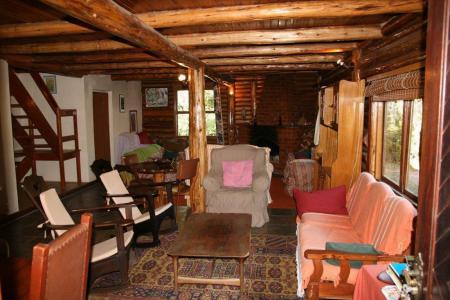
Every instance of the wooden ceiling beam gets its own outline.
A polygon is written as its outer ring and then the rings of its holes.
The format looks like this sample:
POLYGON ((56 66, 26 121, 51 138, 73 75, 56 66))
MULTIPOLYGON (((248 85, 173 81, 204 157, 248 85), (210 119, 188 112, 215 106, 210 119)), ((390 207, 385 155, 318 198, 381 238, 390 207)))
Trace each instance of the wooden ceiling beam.
POLYGON ((359 45, 355 42, 344 42, 340 43, 322 43, 306 44, 284 45, 245 46, 215 47, 192 49, 189 51, 198 57, 203 58, 231 57, 269 55, 288 55, 322 53, 339 53, 353 50, 359 45))
MULTIPOLYGON (((137 14, 136 17, 153 28, 159 28, 234 22, 245 22, 259 20, 301 18, 345 17, 363 16, 385 14, 414 13, 423 11, 423 0, 393 0, 389 1, 379 0, 344 0, 333 2, 325 0, 306 1, 302 1, 279 3, 273 3, 204 8, 159 11, 137 14)), ((64 21, 52 21, 48 22, 31 23, 0 26, 0 38, 11 38, 74 34, 94 32, 92 29, 64 21)), ((54 0, 44 0, 42 1, 53 6, 60 1, 54 0)), ((94 6, 90 3, 85 6, 94 6)))
POLYGON ((57 53, 89 52, 100 51, 107 51, 133 49, 137 49, 133 46, 112 40, 96 40, 92 41, 76 41, 41 43, 15 44, 8 44, 0 46, 0 54, 34 54, 57 53))
POLYGON ((137 80, 154 79, 170 79, 177 80, 178 76, 178 74, 166 74, 163 73, 159 74, 127 74, 115 75, 111 75, 111 79, 114 81, 133 81, 137 80))
POLYGON ((196 46, 240 44, 275 44, 298 43, 312 42, 341 41, 366 40, 383 38, 380 26, 374 25, 360 25, 358 26, 337 26, 308 28, 281 30, 260 30, 238 31, 187 34, 166 36, 172 41, 179 46, 196 46))
POLYGON ((187 74, 187 69, 183 68, 145 68, 141 69, 130 69, 100 70, 91 70, 87 72, 90 74, 101 74, 122 75, 126 75, 133 74, 137 75, 144 74, 174 74, 179 75, 180 73, 187 74))
POLYGON ((100 63, 104 63, 146 61, 155 61, 159 59, 144 52, 132 52, 128 53, 102 53, 74 55, 70 54, 58 55, 36 55, 10 54, 0 55, 6 59, 25 60, 29 61, 31 63, 52 63, 75 64, 100 63))
POLYGON ((336 65, 331 63, 317 63, 313 64, 296 64, 274 65, 246 65, 224 66, 218 66, 214 68, 217 72, 224 73, 232 72, 255 71, 276 71, 299 70, 328 70, 332 69, 336 67, 336 65))
POLYGON ((176 67, 171 63, 159 61, 140 61, 136 62, 112 63, 85 64, 64 65, 64 68, 69 71, 80 71, 85 70, 83 71, 96 70, 111 70, 110 73, 111 73, 116 69, 131 69, 154 68, 161 68, 161 67, 165 68, 176 67))
POLYGON ((136 46, 156 53, 161 56, 165 57, 182 66, 187 66, 193 68, 198 68, 205 65, 199 59, 166 38, 150 26, 146 24, 136 16, 132 14, 111 0, 101 0, 93 1, 73 0, 69 1, 59 0, 40 0, 62 12, 104 31, 124 39, 136 46))
POLYGON ((222 58, 204 59, 203 62, 210 66, 227 65, 252 65, 281 64, 313 63, 336 62, 336 61, 345 57, 341 54, 333 54, 317 55, 311 54, 313 55, 305 55, 283 56, 264 56, 254 57, 222 58))

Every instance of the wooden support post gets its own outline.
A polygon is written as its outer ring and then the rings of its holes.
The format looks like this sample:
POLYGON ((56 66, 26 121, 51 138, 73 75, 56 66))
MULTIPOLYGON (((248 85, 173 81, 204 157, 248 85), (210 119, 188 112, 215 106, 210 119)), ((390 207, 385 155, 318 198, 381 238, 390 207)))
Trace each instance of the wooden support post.
POLYGON ((233 85, 229 87, 229 137, 229 144, 234 144, 235 142, 236 131, 235 126, 235 95, 234 97, 235 90, 235 86, 233 83, 233 85))
POLYGON ((360 65, 361 49, 359 48, 352 50, 352 62, 354 67, 353 69, 352 76, 352 80, 354 81, 358 81, 361 79, 360 72, 361 68, 360 65))
POLYGON ((189 140, 190 158, 199 158, 199 165, 196 177, 191 185, 190 194, 190 200, 192 212, 197 213, 205 212, 205 192, 203 186, 203 181, 208 169, 206 129, 204 98, 204 66, 196 69, 188 69, 188 74, 190 99, 190 106, 189 123, 190 129, 189 140))
POLYGON ((251 93, 252 111, 252 122, 255 122, 256 114, 256 80, 252 80, 254 81, 251 81, 251 93))

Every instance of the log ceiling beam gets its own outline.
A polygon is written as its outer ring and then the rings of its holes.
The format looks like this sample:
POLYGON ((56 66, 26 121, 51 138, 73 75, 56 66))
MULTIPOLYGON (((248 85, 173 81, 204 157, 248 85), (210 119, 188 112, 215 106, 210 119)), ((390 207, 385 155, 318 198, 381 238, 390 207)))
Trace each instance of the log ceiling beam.
POLYGON ((339 53, 353 50, 359 45, 355 42, 343 42, 341 43, 323 43, 305 44, 283 45, 244 46, 216 47, 192 49, 189 51, 198 57, 203 58, 232 57, 248 56, 271 55, 289 55, 304 54, 339 53))
POLYGON ((210 66, 229 65, 256 65, 279 64, 287 64, 310 63, 314 63, 335 62, 340 59, 344 59, 344 55, 328 54, 324 55, 305 55, 283 56, 266 56, 254 57, 222 58, 204 59, 203 62, 210 66))
POLYGON ((165 79, 178 80, 178 74, 166 74, 162 73, 164 74, 129 74, 111 75, 111 79, 114 81, 133 81, 137 80, 154 79, 165 79))
POLYGON ((182 66, 187 66, 193 68, 197 68, 205 66, 199 59, 175 44, 162 35, 153 28, 142 21, 136 16, 132 14, 111 0, 84 1, 80 0, 73 0, 69 1, 59 0, 40 0, 62 12, 104 31, 124 39, 136 46, 156 53, 182 66))
POLYGON ((172 64, 167 62, 157 61, 139 61, 137 62, 110 63, 87 64, 83 64, 65 65, 64 68, 69 71, 79 71, 86 70, 84 71, 93 70, 107 70, 122 69, 155 68, 159 68, 163 67, 164 68, 177 67, 172 64))
MULTIPOLYGON (((346 17, 364 16, 384 14, 414 13, 423 11, 423 0, 393 0, 389 1, 379 0, 343 0, 336 2, 332 2, 325 0, 306 2, 302 1, 292 2, 218 7, 160 11, 137 14, 136 17, 147 25, 156 28, 172 27, 234 22, 244 22, 260 20, 301 18, 346 17)), ((64 21, 30 23, 0 26, 0 38, 12 38, 41 36, 74 34, 94 32, 92 29, 64 21)), ((46 3, 55 7, 55 4, 63 1, 51 0, 42 0, 46 3)))
POLYGON ((40 43, 12 44, 2 45, 0 48, 0 54, 29 54, 62 53, 85 52, 104 51, 127 50, 137 49, 135 47, 124 43, 112 40, 108 40, 83 41, 76 41, 40 43))
POLYGON ((380 26, 374 25, 360 25, 358 26, 336 26, 294 29, 278 30, 259 30, 237 31, 220 32, 187 34, 166 36, 172 41, 179 46, 196 46, 240 44, 278 44, 295 43, 337 41, 348 41, 378 39, 383 37, 380 26))
POLYGON ((332 63, 316 63, 314 64, 296 64, 274 65, 246 65, 224 66, 218 66, 214 68, 217 72, 221 72, 225 73, 230 72, 255 71, 264 71, 268 70, 273 71, 290 71, 294 70, 298 71, 307 70, 328 70, 333 69, 337 66, 332 63))
POLYGON ((144 52, 130 52, 128 53, 105 53, 85 54, 73 55, 69 54, 61 55, 20 55, 12 54, 0 55, 6 59, 21 60, 26 60, 33 63, 52 63, 75 64, 101 63, 116 62, 123 62, 146 61, 154 61, 159 59, 151 55, 144 52))
POLYGON ((135 75, 144 74, 174 74, 179 75, 180 73, 187 74, 187 69, 183 68, 144 68, 142 69, 127 69, 105 70, 97 70, 89 71, 89 74, 103 74, 120 75, 137 74, 135 75))

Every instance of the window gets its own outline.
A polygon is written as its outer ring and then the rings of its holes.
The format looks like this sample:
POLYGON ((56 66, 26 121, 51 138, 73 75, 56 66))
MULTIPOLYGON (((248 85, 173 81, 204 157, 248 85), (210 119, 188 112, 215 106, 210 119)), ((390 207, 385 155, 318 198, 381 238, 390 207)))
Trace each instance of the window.
MULTIPOLYGON (((177 136, 189 136, 189 90, 177 90, 177 136)), ((206 124, 206 132, 207 136, 216 136, 216 118, 215 111, 214 90, 205 90, 205 102, 206 124)))
POLYGON ((415 199, 418 195, 419 175, 419 164, 420 136, 422 120, 422 99, 417 99, 413 101, 390 101, 384 102, 383 134, 382 157, 382 179, 392 185, 401 192, 415 199))

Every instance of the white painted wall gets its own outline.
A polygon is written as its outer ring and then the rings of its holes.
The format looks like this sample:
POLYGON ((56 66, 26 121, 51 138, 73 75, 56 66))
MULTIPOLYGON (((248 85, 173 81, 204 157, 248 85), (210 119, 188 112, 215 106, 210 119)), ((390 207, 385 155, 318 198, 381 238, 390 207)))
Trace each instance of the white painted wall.
MULTIPOLYGON (((114 167, 115 147, 115 142, 116 138, 120 133, 129 131, 129 110, 138 110, 138 129, 142 130, 141 82, 137 81, 128 82, 124 81, 112 81, 109 75, 90 75, 84 77, 85 85, 86 115, 87 140, 88 148, 88 160, 90 165, 95 159, 95 154, 93 128, 93 92, 107 92, 109 95, 109 112, 110 140, 111 158, 114 167), (125 113, 119 112, 119 94, 125 95, 125 113)), ((90 171, 90 179, 92 180, 96 177, 90 171)))
MULTIPOLYGON (((90 170, 90 166, 95 158, 95 154, 93 130, 93 104, 92 95, 94 91, 105 92, 109 94, 109 110, 110 132, 111 157, 114 158, 114 151, 115 139, 120 133, 129 131, 129 111, 134 109, 138 111, 138 127, 140 131, 142 127, 141 83, 138 81, 129 82, 123 81, 112 81, 109 75, 91 75, 80 78, 62 76, 56 75, 57 93, 53 95, 60 108, 65 109, 77 109, 77 117, 79 140, 82 182, 87 182, 96 178, 90 170), (119 94, 125 95, 125 113, 119 113, 119 94)), ((29 74, 23 74, 18 76, 51 125, 56 130, 56 122, 54 114, 29 74)), ((58 162, 54 161, 46 162, 42 161, 37 163, 37 174, 43 176, 46 181, 59 181, 59 171, 58 162)), ((67 181, 76 181, 76 170, 75 159, 65 160, 67 181)), ((73 133, 72 119, 68 117, 62 124, 63 134, 68 135, 73 133)), ((73 142, 68 142, 63 145, 67 149, 74 148, 73 142)))

